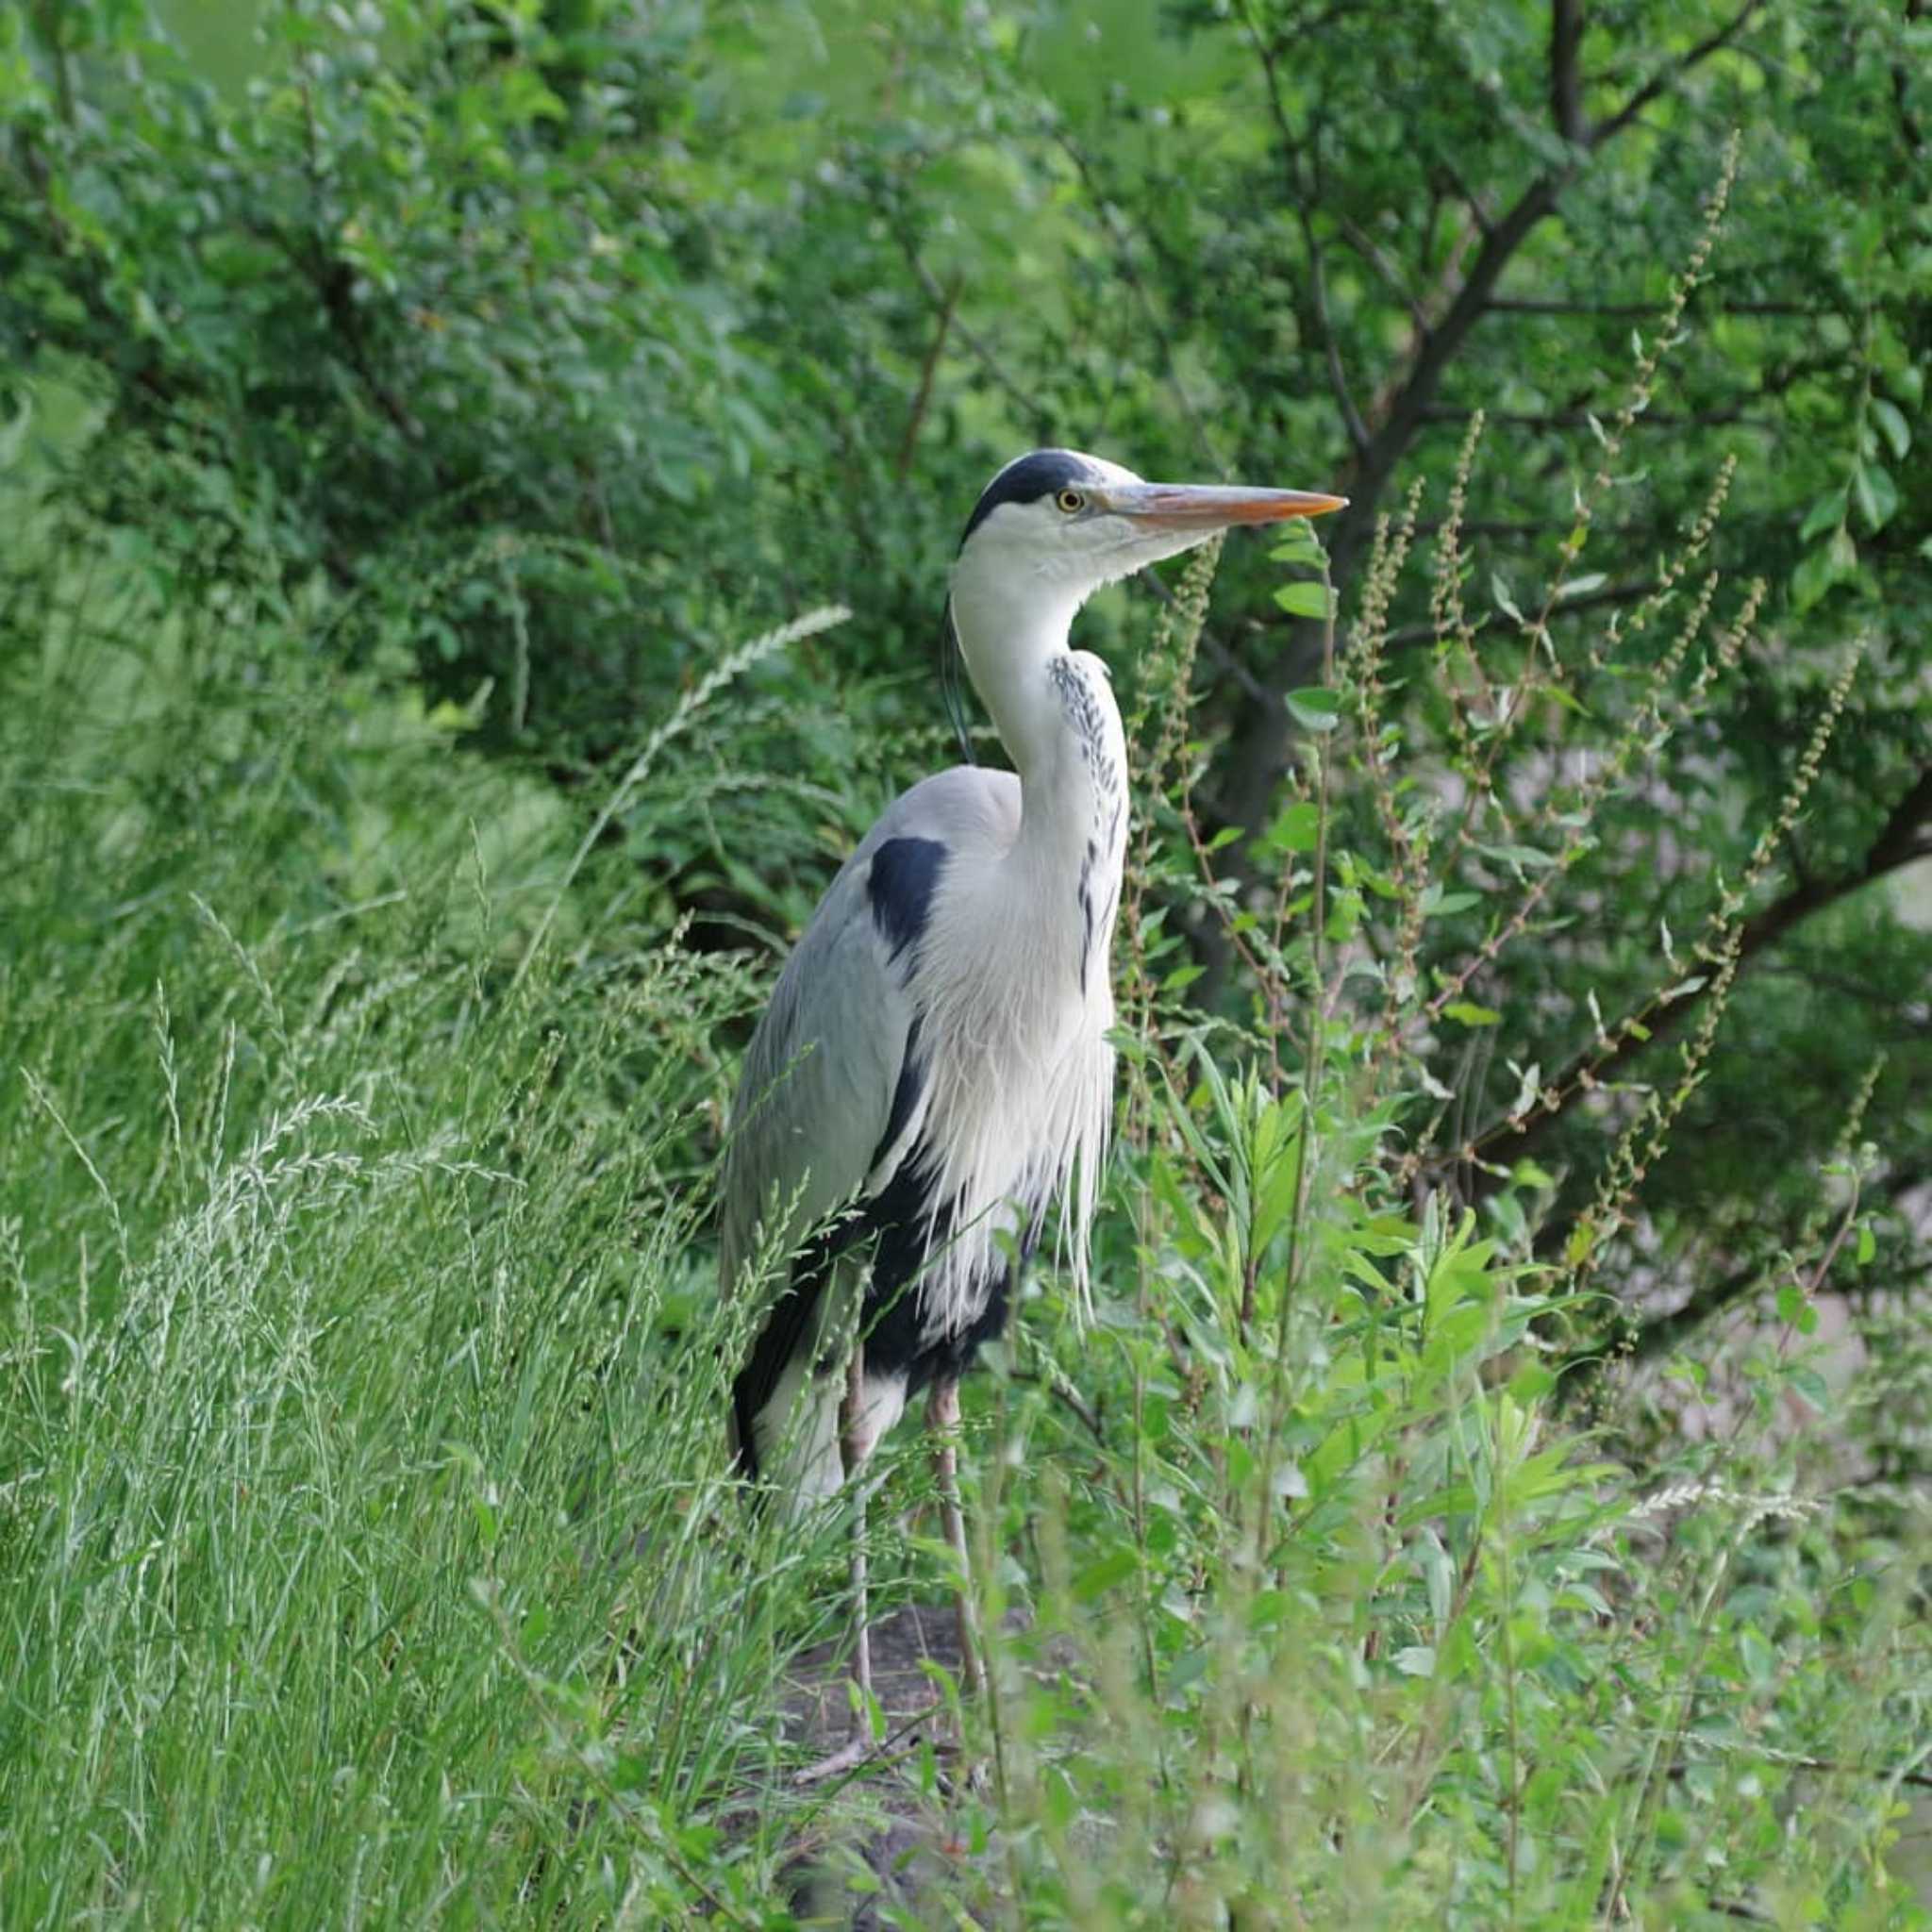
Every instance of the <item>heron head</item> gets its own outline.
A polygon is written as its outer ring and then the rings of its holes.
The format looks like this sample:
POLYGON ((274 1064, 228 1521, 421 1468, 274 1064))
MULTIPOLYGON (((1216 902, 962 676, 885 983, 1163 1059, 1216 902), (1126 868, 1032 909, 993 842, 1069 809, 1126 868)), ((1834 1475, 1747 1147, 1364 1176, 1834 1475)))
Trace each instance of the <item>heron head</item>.
POLYGON ((1150 483, 1119 465, 1077 451, 1053 448, 1033 451, 1004 467, 982 493, 966 525, 954 576, 998 577, 1012 591, 1034 585, 1042 595, 1080 603, 1102 586, 1194 546, 1225 528, 1323 514, 1345 507, 1346 498, 1322 493, 1246 487, 1150 483))

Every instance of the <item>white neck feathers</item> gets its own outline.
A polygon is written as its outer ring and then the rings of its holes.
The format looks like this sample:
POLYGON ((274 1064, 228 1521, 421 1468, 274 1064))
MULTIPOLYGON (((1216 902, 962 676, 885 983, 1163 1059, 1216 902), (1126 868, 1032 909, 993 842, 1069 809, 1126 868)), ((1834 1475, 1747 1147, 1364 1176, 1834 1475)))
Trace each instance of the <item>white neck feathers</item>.
POLYGON ((1060 584, 1046 570, 1017 572, 1009 561, 963 556, 955 573, 952 596, 954 621, 971 682, 995 724, 1024 784, 1053 758, 1062 727, 1057 708, 1043 701, 1043 680, 1049 659, 1068 653, 1071 625, 1085 597, 1078 584, 1060 584))

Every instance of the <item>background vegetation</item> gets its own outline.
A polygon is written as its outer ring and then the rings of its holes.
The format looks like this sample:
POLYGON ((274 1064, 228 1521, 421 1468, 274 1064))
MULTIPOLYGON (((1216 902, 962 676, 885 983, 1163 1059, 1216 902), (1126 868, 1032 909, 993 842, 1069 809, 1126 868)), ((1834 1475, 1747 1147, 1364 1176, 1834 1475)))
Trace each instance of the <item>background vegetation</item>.
MULTIPOLYGON (((848 1911, 1078 1925, 1925 1924, 1926 1625, 1932 1149, 1932 488, 1923 413, 1932 346, 1932 25, 1915 0, 1449 0, 1428 7, 1085 0, 178 6, 41 0, 0 15, 0 1893, 7 1924, 791 1924, 801 1857, 828 1866, 848 1911), (1134 733, 1141 812, 1120 958, 1127 1065, 1095 1330, 1078 1329, 1050 1272, 972 1401, 970 1465, 997 1694, 964 1717, 990 1777, 962 1785, 929 1752, 834 1792, 794 1790, 777 1713, 791 1659, 836 1624, 839 1522, 782 1540, 729 1492, 721 1436, 734 1320, 712 1306, 708 1196, 737 1052, 783 944, 875 810, 951 751, 933 643, 957 527, 992 466, 1051 439, 1170 475, 1346 490, 1327 547, 1247 545, 1091 611, 1134 733), (917 1872, 881 1857, 880 1811, 932 1827, 917 1872)), ((889 1599, 930 1594, 941 1563, 909 1454, 874 1561, 889 1599)))

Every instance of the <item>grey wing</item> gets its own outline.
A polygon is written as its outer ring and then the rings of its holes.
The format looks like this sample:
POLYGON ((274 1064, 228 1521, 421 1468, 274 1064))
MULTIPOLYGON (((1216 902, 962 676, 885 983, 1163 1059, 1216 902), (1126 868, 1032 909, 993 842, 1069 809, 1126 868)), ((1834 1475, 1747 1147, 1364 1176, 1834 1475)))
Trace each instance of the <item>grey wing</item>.
POLYGON ((763 1247, 772 1248, 781 1265, 805 1234, 858 1191, 886 1124, 912 1024, 912 1003, 891 966, 871 914, 864 874, 846 868, 790 958, 748 1052, 733 1110, 724 1178, 720 1278, 728 1294, 763 1247))
POLYGON ((1018 828, 1018 783, 1010 774, 961 768, 930 778, 903 794, 880 819, 837 876, 791 958, 751 1044, 734 1106, 724 1192, 720 1281, 728 1295, 762 1250, 786 1258, 807 1233, 847 1201, 880 1189, 917 1135, 928 1093, 920 1050, 919 957, 935 893, 963 849, 977 855, 1009 844, 1018 828))

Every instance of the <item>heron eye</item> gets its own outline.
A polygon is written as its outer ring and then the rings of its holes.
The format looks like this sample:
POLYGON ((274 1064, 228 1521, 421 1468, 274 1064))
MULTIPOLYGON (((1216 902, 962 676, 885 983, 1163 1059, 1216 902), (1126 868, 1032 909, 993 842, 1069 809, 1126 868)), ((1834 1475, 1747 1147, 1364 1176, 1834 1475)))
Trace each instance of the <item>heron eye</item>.
POLYGON ((1081 491, 1073 488, 1066 488, 1058 492, 1055 500, 1058 508, 1068 514, 1075 513, 1085 507, 1086 499, 1081 491))

